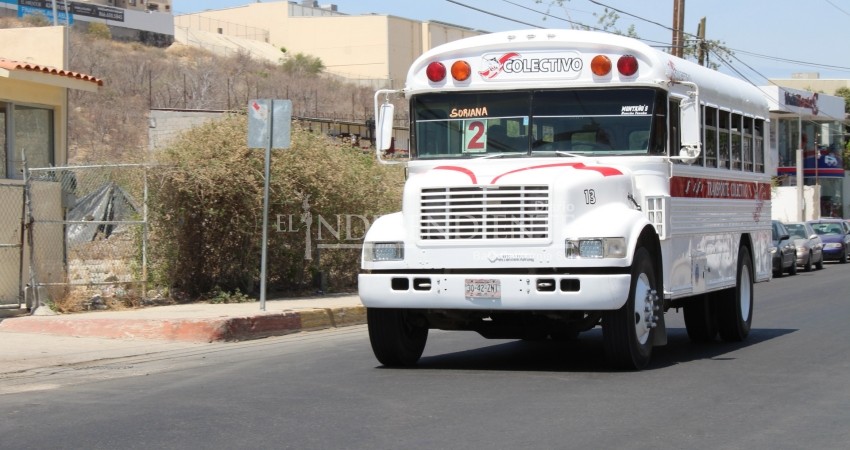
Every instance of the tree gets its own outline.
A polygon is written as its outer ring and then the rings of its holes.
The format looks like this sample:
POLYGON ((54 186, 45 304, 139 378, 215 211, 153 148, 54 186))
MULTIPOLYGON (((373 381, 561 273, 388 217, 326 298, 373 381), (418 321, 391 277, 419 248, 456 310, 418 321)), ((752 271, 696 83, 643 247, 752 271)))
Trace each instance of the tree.
POLYGON ((31 14, 25 15, 23 19, 25 23, 33 27, 43 27, 51 25, 51 21, 47 18, 47 16, 41 13, 31 14))
POLYGON ((102 23, 94 22, 89 24, 87 29, 87 33, 94 38, 99 39, 104 39, 108 40, 111 39, 111 32, 108 25, 102 23))
POLYGON ((302 53, 300 52, 292 56, 282 62, 282 67, 284 71, 291 75, 315 75, 320 73, 326 68, 320 58, 302 53))
POLYGON ((835 96, 843 97, 845 101, 845 113, 850 113, 850 87, 841 87, 835 90, 835 96))

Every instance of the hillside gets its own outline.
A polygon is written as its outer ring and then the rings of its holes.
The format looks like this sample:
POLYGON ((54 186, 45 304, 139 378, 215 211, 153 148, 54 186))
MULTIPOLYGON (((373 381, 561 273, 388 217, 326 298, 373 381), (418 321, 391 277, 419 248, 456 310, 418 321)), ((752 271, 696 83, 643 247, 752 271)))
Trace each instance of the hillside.
MULTIPOLYGON (((166 49, 113 41, 105 30, 94 28, 84 33, 72 28, 70 42, 69 69, 95 76, 104 80, 104 87, 97 93, 72 91, 70 99, 69 138, 69 161, 73 163, 105 163, 139 161, 143 159, 147 149, 148 111, 152 108, 203 110, 243 110, 250 98, 269 98, 292 99, 293 115, 362 121, 372 114, 372 90, 341 82, 291 64, 276 64, 255 60, 244 54, 222 57, 205 51, 176 44, 166 49)), ((11 18, 1 18, 0 28, 45 25, 11 18)), ((287 55, 281 52, 281 61, 288 60, 287 55)))

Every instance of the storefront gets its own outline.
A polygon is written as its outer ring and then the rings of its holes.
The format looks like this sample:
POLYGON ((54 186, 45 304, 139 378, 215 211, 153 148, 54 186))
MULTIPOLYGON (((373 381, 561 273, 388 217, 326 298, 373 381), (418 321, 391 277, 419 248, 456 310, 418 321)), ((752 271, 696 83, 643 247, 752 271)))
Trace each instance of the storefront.
POLYGON ((46 283, 58 283, 65 279, 65 231, 58 226, 37 228, 31 224, 36 221, 62 223, 68 198, 60 183, 52 180, 23 181, 24 156, 29 168, 65 165, 67 160, 68 91, 72 89, 96 93, 104 82, 93 76, 65 70, 69 46, 68 31, 64 27, 0 28, 0 212, 0 307, 21 306, 26 286, 31 283, 30 270, 46 275, 41 278, 46 283))
POLYGON ((775 159, 780 186, 796 186, 798 173, 797 150, 802 150, 803 185, 816 186, 820 193, 820 217, 847 217, 850 213, 850 206, 844 197, 845 173, 842 155, 844 147, 844 98, 813 92, 775 86, 761 88, 769 95, 771 106, 771 118, 770 133, 771 153, 775 159))

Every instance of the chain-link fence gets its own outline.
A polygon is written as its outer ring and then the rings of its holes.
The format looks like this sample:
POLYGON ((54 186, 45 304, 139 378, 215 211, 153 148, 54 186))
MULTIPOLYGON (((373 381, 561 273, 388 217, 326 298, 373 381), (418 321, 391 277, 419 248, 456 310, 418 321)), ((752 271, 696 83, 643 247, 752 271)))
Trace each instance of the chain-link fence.
POLYGON ((50 302, 58 309, 68 311, 83 309, 101 309, 122 305, 135 305, 145 298, 147 273, 147 198, 148 192, 147 179, 148 167, 144 165, 123 164, 119 165, 78 166, 29 169, 26 184, 25 223, 30 223, 25 239, 32 250, 22 260, 30 275, 30 286, 36 286, 26 303, 33 306, 50 302))
POLYGON ((23 300, 23 278, 22 265, 24 244, 23 222, 24 184, 4 180, 0 185, 0 211, 4 211, 0 216, 0 306, 13 306, 20 307, 23 300))

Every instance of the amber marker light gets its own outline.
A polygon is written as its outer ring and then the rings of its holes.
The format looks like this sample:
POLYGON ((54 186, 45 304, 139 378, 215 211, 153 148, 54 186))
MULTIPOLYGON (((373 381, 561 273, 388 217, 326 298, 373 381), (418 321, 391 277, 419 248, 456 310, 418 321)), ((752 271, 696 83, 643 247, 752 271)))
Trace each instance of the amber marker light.
POLYGON ((611 70, 612 66, 611 60, 607 56, 601 55, 597 55, 592 59, 591 64, 591 69, 594 75, 600 76, 604 76, 609 74, 611 70))
POLYGON ((471 66, 465 61, 460 60, 454 62, 451 67, 451 73, 453 78, 458 81, 465 81, 470 77, 471 73, 471 66))
POLYGON ((447 73, 446 68, 442 63, 438 62, 432 62, 427 66, 426 70, 426 74, 428 78, 431 82, 439 82, 445 79, 447 73))
POLYGON ((637 72, 638 68, 638 62, 635 56, 631 55, 624 55, 619 58, 617 65, 618 71, 623 75, 628 76, 632 76, 637 72))

